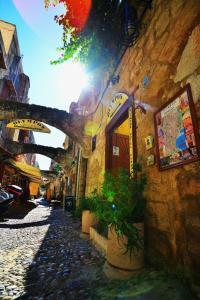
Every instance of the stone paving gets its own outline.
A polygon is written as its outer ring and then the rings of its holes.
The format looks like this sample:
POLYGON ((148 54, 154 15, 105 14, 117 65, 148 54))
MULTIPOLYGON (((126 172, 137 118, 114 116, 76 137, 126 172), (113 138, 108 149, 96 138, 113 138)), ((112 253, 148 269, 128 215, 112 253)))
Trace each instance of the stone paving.
POLYGON ((139 275, 129 280, 123 281, 108 279, 103 272, 104 259, 88 240, 80 237, 80 222, 73 219, 69 213, 64 212, 60 209, 54 209, 43 206, 38 206, 22 219, 10 219, 0 223, 0 300, 16 299, 21 300, 98 300, 189 300, 194 300, 196 299, 190 292, 187 287, 178 281, 175 277, 167 275, 165 272, 152 270, 148 269, 139 275))

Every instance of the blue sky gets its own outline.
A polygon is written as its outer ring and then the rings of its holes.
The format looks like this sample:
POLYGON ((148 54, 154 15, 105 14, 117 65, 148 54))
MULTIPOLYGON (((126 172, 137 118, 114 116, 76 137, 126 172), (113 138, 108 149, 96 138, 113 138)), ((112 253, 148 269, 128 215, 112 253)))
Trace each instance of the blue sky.
MULTIPOLYGON (((7 21, 16 25, 20 49, 23 56, 23 63, 24 71, 30 78, 30 89, 29 93, 30 103, 63 109, 68 111, 69 105, 71 101, 77 101, 81 88, 85 79, 77 76, 83 73, 77 65, 73 66, 70 62, 59 65, 50 65, 50 61, 59 57, 59 52, 55 49, 62 45, 62 29, 53 21, 53 16, 64 11, 64 7, 61 6, 48 8, 48 12, 44 7, 44 0, 0 0, 0 19, 7 21)), ((38 144, 56 147, 61 147, 65 137, 63 133, 58 130, 47 125, 51 130, 51 134, 33 133, 38 144)), ((39 163, 41 169, 48 169, 50 160, 43 156, 37 156, 39 163)))

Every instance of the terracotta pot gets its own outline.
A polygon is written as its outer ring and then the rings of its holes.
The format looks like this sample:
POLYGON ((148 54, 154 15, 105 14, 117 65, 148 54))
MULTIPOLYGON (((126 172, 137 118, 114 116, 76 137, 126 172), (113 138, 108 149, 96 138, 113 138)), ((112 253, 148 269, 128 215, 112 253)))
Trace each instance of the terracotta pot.
MULTIPOLYGON (((107 261, 112 265, 118 268, 125 270, 138 270, 143 268, 144 266, 144 250, 142 249, 136 252, 136 251, 130 255, 130 251, 126 252, 125 254, 126 248, 125 244, 127 243, 127 237, 125 236, 118 237, 114 229, 110 225, 109 227, 108 234, 107 255, 107 261)), ((141 230, 141 236, 143 236, 144 232, 144 224, 142 223, 138 223, 136 224, 132 224, 136 227, 141 230)))
POLYGON ((95 228, 91 226, 90 229, 90 241, 91 239, 93 243, 96 248, 105 256, 106 256, 107 252, 107 247, 108 239, 104 236, 99 233, 95 228))
POLYGON ((92 212, 88 211, 90 210, 86 210, 82 212, 82 232, 85 233, 89 234, 90 232, 90 227, 93 225, 97 224, 97 220, 96 215, 92 212))

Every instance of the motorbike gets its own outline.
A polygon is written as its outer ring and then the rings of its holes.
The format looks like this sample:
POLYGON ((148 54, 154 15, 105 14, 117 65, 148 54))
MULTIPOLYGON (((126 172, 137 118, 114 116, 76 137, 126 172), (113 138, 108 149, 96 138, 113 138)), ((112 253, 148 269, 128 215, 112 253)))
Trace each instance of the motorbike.
POLYGON ((8 210, 10 206, 16 198, 16 197, 21 195, 23 192, 22 188, 16 185, 9 185, 2 187, 1 185, 0 190, 0 216, 1 216, 8 210))

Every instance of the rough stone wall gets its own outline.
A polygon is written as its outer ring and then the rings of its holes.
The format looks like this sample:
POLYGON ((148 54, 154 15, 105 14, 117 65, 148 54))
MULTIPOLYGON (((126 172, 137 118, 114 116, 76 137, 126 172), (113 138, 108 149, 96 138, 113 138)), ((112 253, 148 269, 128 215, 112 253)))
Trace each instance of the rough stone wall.
POLYGON ((81 158, 80 167, 79 183, 78 190, 77 200, 76 204, 78 205, 81 198, 82 197, 85 195, 85 185, 86 179, 87 163, 87 159, 84 159, 83 157, 81 158))
POLYGON ((102 175, 105 169, 105 139, 106 113, 109 103, 116 92, 125 91, 129 93, 139 84, 139 88, 135 95, 136 99, 149 105, 149 109, 145 115, 138 110, 136 114, 137 122, 137 139, 138 155, 148 176, 148 187, 146 193, 147 198, 146 243, 148 258, 151 262, 165 264, 181 270, 187 276, 193 275, 194 280, 198 280, 198 271, 200 269, 200 162, 192 163, 160 172, 157 165, 146 167, 146 161, 148 154, 155 154, 155 147, 147 152, 145 148, 144 138, 150 134, 155 135, 153 116, 154 111, 159 108, 180 90, 186 83, 190 83, 199 125, 200 125, 200 6, 199 0, 154 0, 151 10, 147 12, 144 22, 144 27, 136 44, 127 50, 116 72, 120 75, 120 81, 117 85, 109 86, 97 110, 93 120, 94 124, 100 124, 97 133, 97 145, 88 162, 86 193, 90 193, 95 187, 100 188, 102 181, 102 175), (144 89, 142 82, 145 75, 149 77, 150 81, 148 86, 144 89))
POLYGON ((96 148, 91 156, 88 160, 88 164, 87 169, 88 167, 86 182, 86 193, 87 195, 91 194, 94 190, 95 189, 100 190, 103 179, 104 172, 105 168, 105 135, 104 131, 101 131, 97 136, 97 141, 96 148))

